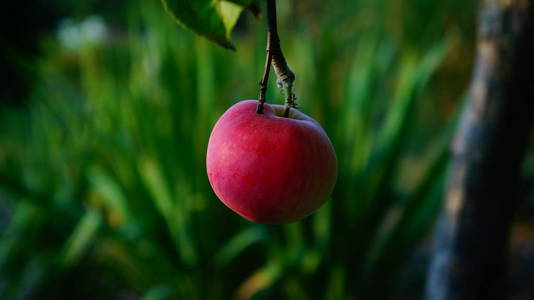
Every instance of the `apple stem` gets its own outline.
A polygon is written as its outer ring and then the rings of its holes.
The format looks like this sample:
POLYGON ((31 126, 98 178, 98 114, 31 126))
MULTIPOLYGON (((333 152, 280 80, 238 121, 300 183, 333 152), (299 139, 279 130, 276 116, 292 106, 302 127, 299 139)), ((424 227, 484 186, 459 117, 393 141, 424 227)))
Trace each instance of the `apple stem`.
POLYGON ((267 55, 263 74, 262 79, 259 83, 260 87, 259 95, 258 100, 258 104, 256 109, 256 113, 261 114, 263 114, 263 105, 266 101, 265 96, 267 89, 267 85, 269 77, 272 55, 270 51, 270 43, 269 41, 271 36, 272 35, 268 34, 268 39, 266 53, 267 51, 267 55))
POLYGON ((277 78, 277 86, 282 89, 285 97, 285 103, 284 116, 288 118, 289 114, 290 108, 296 108, 296 98, 293 92, 293 83, 295 79, 295 75, 289 67, 281 49, 277 28, 276 5, 276 0, 267 0, 267 21, 268 25, 267 46, 266 50, 267 56, 262 79, 260 82, 260 89, 258 101, 258 105, 256 111, 259 115, 263 113, 263 104, 266 102, 265 97, 271 64, 272 64, 277 78))
POLYGON ((287 86, 283 87, 283 92, 285 96, 284 116, 285 118, 289 117, 290 108, 297 108, 296 102, 296 97, 294 93, 292 91, 292 85, 287 86))

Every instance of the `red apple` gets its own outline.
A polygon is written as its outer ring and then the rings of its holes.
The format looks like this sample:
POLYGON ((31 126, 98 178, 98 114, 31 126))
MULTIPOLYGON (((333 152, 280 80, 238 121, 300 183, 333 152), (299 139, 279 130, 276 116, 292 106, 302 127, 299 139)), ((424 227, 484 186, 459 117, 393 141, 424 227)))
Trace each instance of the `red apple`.
POLYGON ((291 109, 289 118, 282 117, 284 106, 264 104, 264 114, 256 114, 257 100, 245 100, 237 103, 225 112, 217 122, 210 136, 207 153, 207 171, 210 183, 215 193, 223 203, 238 214, 251 221, 268 224, 280 224, 299 220, 311 214, 323 204, 331 193, 337 178, 337 161, 335 151, 327 135, 318 122, 295 109, 291 109))

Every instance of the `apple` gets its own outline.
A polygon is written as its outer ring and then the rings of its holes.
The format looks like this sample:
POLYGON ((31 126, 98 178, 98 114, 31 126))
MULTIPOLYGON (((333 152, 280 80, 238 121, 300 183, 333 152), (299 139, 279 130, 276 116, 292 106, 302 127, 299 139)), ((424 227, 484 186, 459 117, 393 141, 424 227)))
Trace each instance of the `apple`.
POLYGON ((250 221, 267 224, 279 224, 292 222, 303 218, 313 213, 326 201, 333 189, 337 176, 337 160, 334 148, 327 135, 318 122, 296 109, 292 109, 288 118, 283 117, 283 106, 264 104, 264 114, 256 113, 257 100, 246 100, 237 103, 227 110, 216 123, 209 139, 206 162, 208 178, 215 193, 224 204, 237 213, 250 221))

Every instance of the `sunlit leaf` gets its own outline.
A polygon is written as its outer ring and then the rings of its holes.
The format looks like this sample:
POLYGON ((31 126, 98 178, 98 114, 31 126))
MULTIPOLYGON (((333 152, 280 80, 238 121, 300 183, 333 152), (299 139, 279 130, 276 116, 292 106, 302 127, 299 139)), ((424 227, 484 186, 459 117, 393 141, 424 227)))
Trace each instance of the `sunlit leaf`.
POLYGON ((173 16, 178 23, 202 36, 207 38, 225 48, 230 49, 235 49, 231 42, 231 33, 240 15, 247 5, 251 4, 254 1, 248 0, 235 0, 231 1, 219 0, 214 1, 208 0, 162 0, 166 10, 173 16))
POLYGON ((130 216, 127 198, 124 194, 119 184, 101 169, 95 167, 89 171, 88 177, 93 187, 103 198, 110 211, 116 217, 112 219, 119 225, 122 225, 130 216))
POLYGON ((267 239, 267 234, 264 228, 258 226, 254 226, 248 228, 237 234, 230 240, 226 243, 215 257, 216 264, 222 267, 227 264, 249 247, 257 242, 267 239))
POLYGON ((260 291, 267 288, 276 282, 281 275, 281 265, 276 263, 268 263, 268 264, 255 272, 246 279, 241 285, 238 289, 236 293, 236 299, 250 299, 256 294, 260 291))
POLYGON ((101 223, 101 216, 99 212, 92 210, 88 210, 75 228, 64 247, 62 253, 60 254, 60 258, 62 266, 67 267, 75 263, 81 257, 85 250, 96 235, 98 229, 101 223))

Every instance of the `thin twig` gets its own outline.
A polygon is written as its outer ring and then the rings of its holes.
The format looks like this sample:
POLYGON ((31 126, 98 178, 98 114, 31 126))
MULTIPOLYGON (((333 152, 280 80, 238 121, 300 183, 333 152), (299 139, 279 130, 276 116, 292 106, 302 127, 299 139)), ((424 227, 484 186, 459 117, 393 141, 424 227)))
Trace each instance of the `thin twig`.
POLYGON ((284 116, 289 116, 289 107, 296 107, 295 100, 295 96, 292 91, 292 88, 295 76, 289 67, 281 50, 280 41, 278 34, 277 27, 276 4, 276 0, 267 0, 267 21, 268 27, 267 50, 266 48, 267 56, 263 76, 260 82, 260 89, 257 110, 259 114, 263 113, 263 105, 265 101, 265 97, 269 76, 270 68, 272 64, 277 76, 277 86, 283 89, 285 97, 285 109, 284 116))
MULTIPOLYGON (((263 106, 265 102, 265 97, 267 89, 267 85, 269 77, 272 56, 269 47, 270 43, 268 42, 268 45, 266 50, 267 54, 264 70, 263 74, 262 79, 259 83, 260 87, 259 95, 257 108, 256 109, 256 113, 261 114, 263 114, 263 106)), ((269 41, 270 37, 270 33, 268 36, 268 41, 269 41)))

